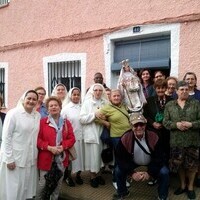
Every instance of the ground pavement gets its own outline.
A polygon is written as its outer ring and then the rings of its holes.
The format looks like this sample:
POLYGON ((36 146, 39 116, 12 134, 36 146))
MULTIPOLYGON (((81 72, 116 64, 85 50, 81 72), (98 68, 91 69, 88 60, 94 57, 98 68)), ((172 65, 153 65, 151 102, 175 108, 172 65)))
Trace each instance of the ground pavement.
MULTIPOLYGON (((116 192, 113 186, 112 185, 112 175, 110 174, 103 174, 103 178, 104 177, 106 181, 106 185, 102 186, 100 186, 97 188, 91 188, 89 180, 89 176, 87 172, 83 173, 84 184, 80 186, 76 184, 76 186, 74 187, 69 187, 64 181, 63 183, 61 192, 59 200, 112 200, 112 195, 116 192)), ((130 191, 131 193, 127 200, 156 200, 157 198, 157 186, 149 186, 148 187, 147 182, 135 182, 135 181, 131 183, 130 191)), ((172 200, 186 200, 188 199, 186 194, 182 194, 176 197, 173 193, 174 190, 179 186, 178 181, 178 177, 175 175, 171 175, 170 178, 170 186, 169 199, 172 200)), ((195 188, 196 196, 196 200, 200 200, 200 188, 195 188)))

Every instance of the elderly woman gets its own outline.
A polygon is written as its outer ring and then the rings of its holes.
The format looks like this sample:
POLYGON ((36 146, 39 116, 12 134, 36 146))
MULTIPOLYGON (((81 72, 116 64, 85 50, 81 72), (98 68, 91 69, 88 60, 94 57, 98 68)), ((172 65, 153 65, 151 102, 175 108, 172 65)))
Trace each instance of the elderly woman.
MULTIPOLYGON (((173 99, 169 96, 165 95, 166 89, 167 89, 167 85, 166 80, 160 79, 154 83, 154 86, 156 94, 157 95, 147 98, 147 103, 144 107, 144 115, 147 120, 147 129, 152 131, 156 133, 159 137, 163 146, 166 158, 166 160, 169 159, 169 153, 170 149, 169 144, 169 131, 164 127, 162 123, 163 119, 164 110, 166 103, 173 99)), ((151 181, 147 184, 152 185, 154 184, 153 180, 151 183, 151 181)))
POLYGON ((40 114, 33 109, 37 103, 38 95, 34 90, 30 90, 25 93, 21 99, 20 104, 16 108, 12 109, 7 113, 4 123, 2 138, 1 154, 0 167, 0 199, 2 200, 21 199, 19 200, 31 199, 35 196, 36 192, 37 180, 37 147, 37 139, 39 128, 40 114))
POLYGON ((100 134, 102 133, 103 127, 95 117, 95 112, 108 102, 106 93, 104 88, 102 84, 93 84, 88 91, 84 99, 81 110, 80 115, 80 120, 83 125, 83 132, 85 147, 85 170, 89 170, 90 172, 90 182, 91 186, 95 188, 99 186, 99 184, 103 185, 106 183, 103 179, 99 174, 102 163, 101 156, 102 147, 102 143, 100 139, 100 134))
MULTIPOLYGON (((72 162, 72 173, 76 173, 76 180, 75 178, 76 183, 80 185, 83 184, 83 181, 81 177, 81 171, 84 171, 84 147, 83 143, 82 126, 80 122, 79 118, 81 107, 80 100, 81 102, 81 92, 79 88, 75 87, 73 87, 73 88, 69 90, 68 97, 69 104, 68 102, 65 107, 62 109, 61 114, 62 115, 64 119, 68 119, 71 123, 73 128, 76 140, 75 146, 77 153, 77 159, 73 161, 72 162)), ((67 176, 68 174, 69 183, 71 182, 72 184, 73 180, 70 180, 71 177, 69 173, 70 173, 70 170, 69 170, 67 176)))
POLYGON ((59 98, 60 99, 62 103, 62 107, 64 107, 66 105, 67 101, 67 96, 68 92, 66 86, 64 84, 60 83, 56 85, 53 90, 51 96, 55 96, 59 98))
POLYGON ((199 137, 200 121, 200 105, 198 101, 194 99, 189 99, 189 88, 188 84, 184 81, 180 81, 177 85, 177 96, 178 96, 177 100, 170 101, 165 107, 163 124, 166 128, 170 130, 170 141, 171 153, 170 164, 171 168, 174 172, 178 171, 180 182, 180 187, 173 193, 176 195, 180 195, 186 192, 189 199, 196 199, 196 195, 194 189, 194 181, 197 170, 198 170, 199 158, 200 136, 199 137))
POLYGON ((176 86, 178 82, 177 78, 172 76, 170 76, 166 78, 167 85, 167 89, 165 93, 166 96, 169 96, 173 98, 174 99, 178 98, 177 97, 176 90, 176 86))
MULTIPOLYGON (((200 103, 200 90, 197 89, 197 77, 195 73, 193 72, 187 72, 184 76, 183 80, 188 83, 189 91, 189 98, 198 100, 200 103)), ((196 184, 198 188, 199 186, 200 188, 200 164, 199 166, 197 176, 196 184)))
MULTIPOLYGON (((118 89, 113 89, 112 91, 111 89, 110 103, 102 107, 100 110, 96 111, 96 113, 95 114, 98 119, 104 119, 104 116, 109 123, 110 129, 110 136, 111 142, 115 153, 116 148, 121 137, 127 130, 131 129, 131 127, 129 121, 129 115, 127 111, 126 107, 123 103, 123 97, 120 90, 118 89)), ((117 187, 115 176, 115 170, 114 168, 113 177, 113 185, 116 189, 117 187)), ((129 182, 128 184, 127 182, 127 186, 130 186, 129 182)), ((114 167, 115 169, 116 167, 116 162, 114 167)))
MULTIPOLYGON (((49 113, 48 117, 42 119, 40 123, 40 129, 38 137, 37 144, 39 150, 38 157, 39 181, 39 185, 37 194, 36 199, 45 199, 43 195, 48 192, 45 186, 46 182, 45 180, 45 176, 51 168, 53 160, 55 161, 59 169, 63 172, 68 165, 69 159, 69 154, 68 149, 73 146, 75 142, 75 138, 73 132, 71 124, 68 120, 63 119, 60 114, 62 108, 62 104, 60 100, 56 97, 51 96, 46 101, 46 105, 49 113)), ((59 191, 61 187, 63 176, 58 180, 57 186, 51 195, 51 199, 54 200, 58 199, 59 191)))
POLYGON ((184 76, 183 80, 188 83, 189 91, 189 98, 193 98, 198 100, 199 102, 200 100, 200 90, 197 89, 197 77, 195 73, 193 72, 187 72, 184 76))

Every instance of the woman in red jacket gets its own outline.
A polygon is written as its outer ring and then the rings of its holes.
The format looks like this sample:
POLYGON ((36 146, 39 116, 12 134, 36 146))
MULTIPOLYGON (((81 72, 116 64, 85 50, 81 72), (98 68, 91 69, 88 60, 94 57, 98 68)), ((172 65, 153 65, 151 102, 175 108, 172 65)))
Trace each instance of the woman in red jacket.
MULTIPOLYGON (((62 104, 60 100, 56 97, 53 96, 48 98, 46 102, 46 106, 48 110, 49 116, 41 120, 40 125, 40 129, 38 137, 37 145, 39 150, 38 157, 39 181, 38 189, 36 199, 43 199, 44 190, 46 189, 46 180, 44 176, 50 171, 53 162, 54 160, 58 167, 63 173, 68 164, 69 160, 69 156, 68 149, 74 145, 75 141, 73 130, 71 124, 68 120, 64 120, 60 115, 61 110, 62 108, 62 104)), ((51 195, 51 199, 54 200, 58 199, 59 193, 62 183, 63 175, 59 180, 57 186, 51 195)))

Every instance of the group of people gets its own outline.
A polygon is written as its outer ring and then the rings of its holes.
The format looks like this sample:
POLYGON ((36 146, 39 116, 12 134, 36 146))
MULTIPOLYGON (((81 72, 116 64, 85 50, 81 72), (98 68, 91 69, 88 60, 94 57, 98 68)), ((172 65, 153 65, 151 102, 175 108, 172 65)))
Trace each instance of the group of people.
POLYGON ((55 163, 61 174, 56 183, 56 187, 49 194, 52 200, 58 199, 60 189, 62 185, 63 179, 69 180, 71 173, 75 174, 75 182, 80 185, 84 182, 81 176, 81 171, 90 171, 90 186, 95 188, 105 184, 102 174, 102 167, 107 164, 103 162, 102 153, 108 146, 100 138, 105 129, 109 134, 109 147, 113 150, 114 158, 112 162, 113 168, 113 184, 117 191, 113 196, 113 200, 121 200, 130 195, 128 188, 130 184, 128 180, 158 182, 158 200, 168 200, 169 176, 170 171, 180 174, 180 186, 173 194, 180 195, 186 192, 189 199, 195 199, 194 180, 197 175, 197 185, 200 186, 199 154, 200 142, 199 134, 200 126, 200 92, 196 86, 197 78, 194 72, 187 72, 181 81, 174 77, 168 77, 161 71, 156 71, 152 81, 149 69, 143 69, 137 74, 124 60, 117 88, 111 90, 104 84, 102 74, 98 72, 94 77, 94 83, 88 89, 86 94, 81 99, 81 90, 75 86, 68 91, 62 83, 57 84, 53 90, 51 96, 45 99, 46 91, 43 87, 38 87, 33 90, 28 90, 20 99, 16 107, 5 114, 0 113, 0 129, 3 125, 0 155, 0 198, 5 200, 46 199, 45 195, 48 193, 47 177, 55 163), (73 161, 69 160, 69 149, 74 146, 78 157, 73 161))

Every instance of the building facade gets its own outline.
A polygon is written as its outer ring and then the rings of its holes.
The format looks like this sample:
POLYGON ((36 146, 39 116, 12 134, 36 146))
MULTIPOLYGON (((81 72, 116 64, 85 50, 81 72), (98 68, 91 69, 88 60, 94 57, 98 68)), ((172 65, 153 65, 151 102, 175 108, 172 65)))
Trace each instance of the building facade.
POLYGON ((20 97, 27 89, 31 89, 41 85, 45 87, 49 95, 54 85, 60 82, 64 83, 68 89, 74 86, 81 87, 82 94, 84 94, 89 85, 93 83, 93 75, 97 72, 102 72, 106 83, 110 88, 115 88, 119 73, 120 67, 119 61, 129 58, 131 67, 137 70, 148 67, 152 70, 161 69, 165 71, 168 75, 172 75, 181 79, 186 71, 192 71, 196 73, 199 78, 198 83, 200 87, 200 58, 199 54, 200 50, 200 0, 189 1, 185 0, 179 1, 172 0, 172 1, 163 0, 159 2, 155 0, 123 0, 125 1, 113 0, 103 1, 91 0, 79 1, 81 0, 57 1, 45 0, 41 1, 37 0, 32 1, 20 0, 0 0, 0 72, 0 92, 3 96, 5 100, 5 105, 7 109, 14 107, 20 97))

